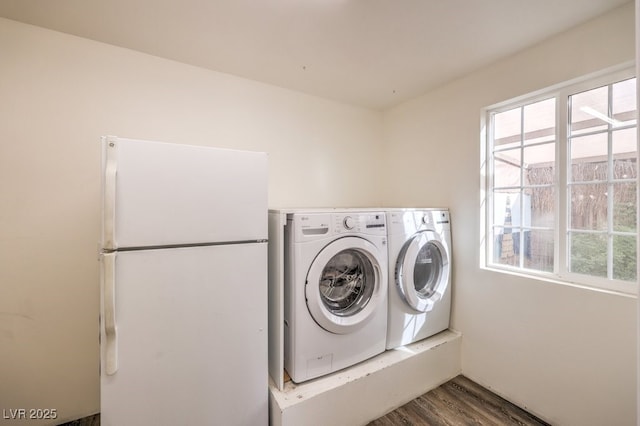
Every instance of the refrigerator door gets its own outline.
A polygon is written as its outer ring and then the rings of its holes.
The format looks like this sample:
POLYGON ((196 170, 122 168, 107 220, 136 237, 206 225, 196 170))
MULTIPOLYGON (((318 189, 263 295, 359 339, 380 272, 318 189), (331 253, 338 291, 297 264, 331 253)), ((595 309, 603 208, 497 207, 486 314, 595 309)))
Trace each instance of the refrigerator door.
POLYGON ((267 157, 266 153, 229 150, 206 147, 134 140, 114 137, 102 137, 103 159, 102 163, 103 181, 103 226, 102 247, 106 250, 131 247, 145 247, 267 239, 267 157))
POLYGON ((268 425, 267 322, 267 243, 253 243, 121 252, 103 255, 102 316, 111 318, 112 330, 101 329, 101 425, 268 425), (113 285, 108 283, 110 267, 113 274, 113 285), (112 298, 113 303, 105 303, 105 298, 112 298))

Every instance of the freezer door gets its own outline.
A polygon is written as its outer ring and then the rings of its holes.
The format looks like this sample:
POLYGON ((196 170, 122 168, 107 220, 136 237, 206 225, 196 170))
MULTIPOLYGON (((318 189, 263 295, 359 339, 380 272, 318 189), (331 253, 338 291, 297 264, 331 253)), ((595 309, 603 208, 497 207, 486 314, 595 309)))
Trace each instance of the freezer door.
POLYGON ((207 147, 173 144, 107 137, 102 140, 103 159, 102 163, 103 185, 103 226, 102 247, 108 250, 126 247, 143 247, 267 239, 267 157, 265 153, 230 150, 207 147))
POLYGON ((101 376, 101 425, 268 425, 267 312, 267 243, 228 245, 135 251, 103 255, 103 269, 112 266, 114 286, 107 283, 109 272, 102 279, 101 376))

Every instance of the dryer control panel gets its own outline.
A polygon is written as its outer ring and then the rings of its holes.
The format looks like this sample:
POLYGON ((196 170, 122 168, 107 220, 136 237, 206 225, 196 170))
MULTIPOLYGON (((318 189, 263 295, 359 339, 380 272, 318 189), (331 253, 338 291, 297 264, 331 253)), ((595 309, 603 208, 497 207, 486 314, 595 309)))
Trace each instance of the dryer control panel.
POLYGON ((293 222, 293 226, 296 242, 322 237, 333 236, 343 234, 354 234, 386 236, 386 217, 384 212, 371 212, 345 211, 344 212, 326 213, 299 213, 293 214, 288 218, 288 222, 293 222))
POLYGON ((448 209, 396 209, 388 211, 387 215, 389 231, 389 235, 413 234, 415 232, 422 230, 432 230, 438 232, 443 232, 450 229, 450 218, 448 209))

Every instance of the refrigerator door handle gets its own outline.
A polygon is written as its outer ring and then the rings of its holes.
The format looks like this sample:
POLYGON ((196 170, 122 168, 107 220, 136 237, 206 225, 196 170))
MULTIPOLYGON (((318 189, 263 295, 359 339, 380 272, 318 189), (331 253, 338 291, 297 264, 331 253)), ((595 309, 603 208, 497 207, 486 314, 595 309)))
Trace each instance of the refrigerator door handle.
POLYGON ((113 250, 117 248, 115 239, 116 189, 117 167, 117 150, 118 142, 116 137, 110 136, 103 139, 103 150, 105 150, 104 178, 103 187, 103 248, 109 250, 113 250))
POLYGON ((103 277, 104 281, 103 288, 103 296, 105 345, 105 371, 107 375, 112 375, 116 373, 118 369, 118 341, 116 317, 115 294, 115 271, 116 253, 108 253, 103 256, 104 264, 104 268, 103 277))

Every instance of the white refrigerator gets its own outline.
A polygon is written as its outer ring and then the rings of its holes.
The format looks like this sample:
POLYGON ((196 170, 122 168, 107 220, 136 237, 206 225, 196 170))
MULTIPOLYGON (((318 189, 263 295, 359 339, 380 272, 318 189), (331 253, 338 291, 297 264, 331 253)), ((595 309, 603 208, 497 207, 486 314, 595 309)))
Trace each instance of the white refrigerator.
POLYGON ((102 206, 100 343, 101 349, 101 422, 102 426, 147 425, 268 425, 267 294, 267 154, 118 138, 102 137, 102 206))

